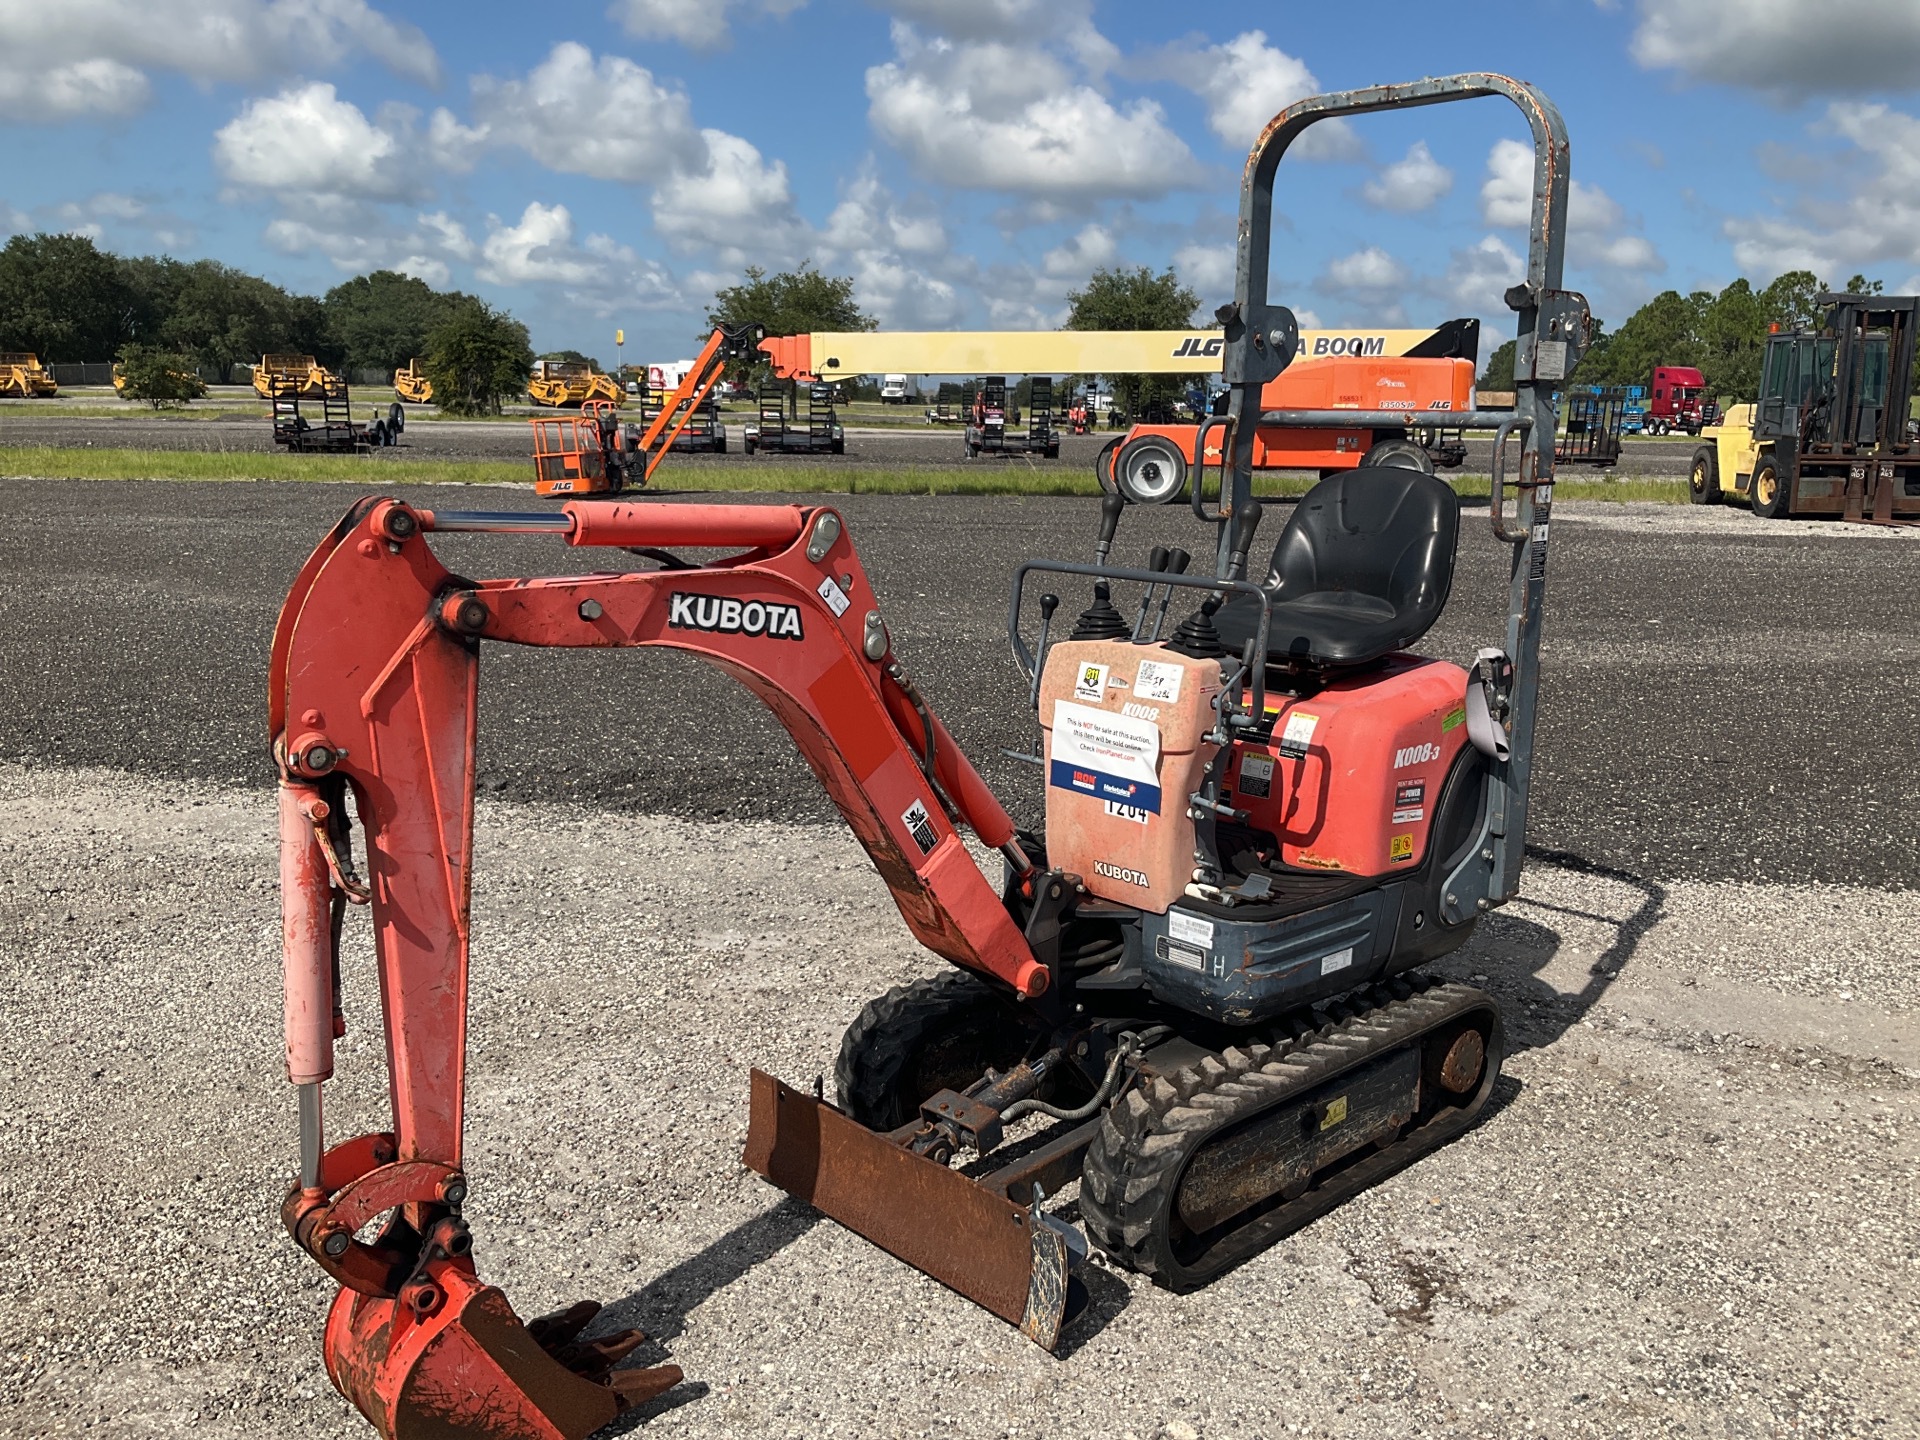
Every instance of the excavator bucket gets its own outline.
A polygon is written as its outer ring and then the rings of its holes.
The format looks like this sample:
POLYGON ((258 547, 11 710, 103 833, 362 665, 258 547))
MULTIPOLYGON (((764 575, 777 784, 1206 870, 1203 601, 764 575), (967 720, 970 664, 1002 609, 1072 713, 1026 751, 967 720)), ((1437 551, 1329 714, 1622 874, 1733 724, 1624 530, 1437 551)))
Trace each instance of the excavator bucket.
POLYGON ((750 1121, 743 1163, 763 1177, 879 1247, 1021 1329, 1032 1340, 1050 1351, 1058 1344, 1077 1285, 1070 1273, 1076 1250, 1068 1231, 1043 1215, 1037 1203, 1026 1206, 851 1120, 833 1107, 754 1068, 751 1076, 750 1121))
POLYGON ((433 1276, 427 1295, 410 1285, 406 1299, 375 1297, 344 1288, 336 1299, 326 1326, 325 1357, 330 1377, 386 1440, 583 1440, 627 1408, 654 1398, 682 1380, 678 1366, 616 1371, 611 1367, 646 1338, 633 1330, 590 1343, 576 1338, 600 1307, 589 1303, 523 1325, 499 1289, 479 1282, 465 1265, 450 1265, 433 1276))

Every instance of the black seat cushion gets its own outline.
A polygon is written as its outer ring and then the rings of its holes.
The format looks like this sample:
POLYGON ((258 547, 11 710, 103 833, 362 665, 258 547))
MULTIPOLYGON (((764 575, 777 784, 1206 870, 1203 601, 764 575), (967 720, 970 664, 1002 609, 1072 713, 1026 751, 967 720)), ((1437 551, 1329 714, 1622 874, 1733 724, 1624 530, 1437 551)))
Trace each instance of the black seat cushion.
MULTIPOLYGON (((1321 669, 1361 665, 1412 644, 1436 622, 1449 594, 1458 535, 1458 500, 1447 483, 1409 468, 1360 468, 1324 479, 1299 501, 1275 548, 1271 568, 1262 583, 1273 598, 1268 661, 1321 669)), ((1259 610, 1251 596, 1233 596, 1216 617, 1215 626, 1229 654, 1239 654, 1256 633, 1259 610)))

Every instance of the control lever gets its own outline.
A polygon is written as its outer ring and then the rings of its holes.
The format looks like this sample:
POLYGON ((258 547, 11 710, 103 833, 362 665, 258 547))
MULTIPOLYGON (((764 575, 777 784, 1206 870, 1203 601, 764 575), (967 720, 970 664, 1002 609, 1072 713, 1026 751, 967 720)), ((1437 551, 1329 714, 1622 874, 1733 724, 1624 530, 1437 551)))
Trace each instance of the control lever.
POLYGON ((1104 495, 1101 504, 1101 521, 1095 551, 1095 565, 1104 564, 1110 552, 1120 518, 1127 502, 1124 496, 1116 493, 1104 495))
MULTIPOLYGON (((1151 633, 1146 638, 1149 644, 1158 641, 1166 619, 1175 587, 1168 584, 1163 590, 1151 633)), ((1166 572, 1171 575, 1184 574, 1192 558, 1185 550, 1175 547, 1170 551, 1166 572)))
MULTIPOLYGON (((1141 639, 1156 587, 1150 583, 1141 598, 1139 611, 1131 631, 1131 639, 1137 643, 1141 639)), ((1170 553, 1166 547, 1156 545, 1151 550, 1147 567, 1153 573, 1164 572, 1169 562, 1170 553)))
POLYGON ((1043 594, 1039 601, 1042 623, 1036 652, 1029 699, 1030 708, 1037 710, 1039 690, 1046 661, 1049 629, 1052 618, 1060 603, 1060 597, 1053 594, 1043 594))
POLYGON ((1256 499, 1250 498, 1232 517, 1229 562, 1225 578, 1233 580, 1244 579, 1246 574, 1247 556, 1262 515, 1262 504, 1256 499))

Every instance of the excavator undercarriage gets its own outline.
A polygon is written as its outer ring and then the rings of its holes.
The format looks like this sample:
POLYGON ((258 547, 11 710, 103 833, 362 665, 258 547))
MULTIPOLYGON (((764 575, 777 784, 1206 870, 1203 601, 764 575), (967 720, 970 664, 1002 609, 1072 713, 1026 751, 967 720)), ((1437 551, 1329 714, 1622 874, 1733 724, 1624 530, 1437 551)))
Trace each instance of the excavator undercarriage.
POLYGON ((302 568, 279 618, 271 661, 269 720, 279 787, 288 1074, 299 1093, 300 1166, 282 1211, 294 1241, 341 1285, 325 1333, 334 1383, 389 1440, 458 1436, 578 1440, 680 1381, 678 1368, 621 1369, 641 1336, 589 1337, 591 1302, 525 1324, 479 1275, 462 1171, 476 694, 486 645, 676 649, 724 670, 760 699, 789 734, 878 871, 912 937, 953 969, 875 999, 846 1032, 832 1102, 753 1069, 745 1165, 1054 1349, 1085 1295, 1076 1273, 1090 1246, 1172 1290, 1196 1288, 1469 1128, 1486 1109, 1504 1055, 1501 1017, 1488 995, 1421 974, 1517 892, 1524 846, 1552 489, 1551 392, 1590 338, 1585 301, 1559 288, 1568 148, 1557 112, 1531 86, 1475 74, 1302 101, 1275 119, 1249 160, 1236 302, 1222 311, 1228 411, 1217 505, 1196 476, 1189 503, 1215 530, 1214 564, 1156 547, 1142 569, 1111 562, 1125 497, 1105 496, 1092 564, 1029 560, 1013 576, 1007 635, 1037 720, 1045 831, 1019 831, 906 671, 842 518, 831 507, 573 499, 556 512, 436 511, 381 497, 354 505, 302 568), (1274 166, 1297 134, 1319 119, 1483 95, 1512 99, 1533 129, 1537 165, 1528 280, 1509 293, 1521 334, 1517 409, 1497 438, 1491 523, 1510 560, 1507 635, 1465 669, 1411 651, 1446 606, 1459 539, 1459 505, 1445 483, 1412 469, 1364 469, 1324 479, 1288 517, 1264 576, 1249 578, 1261 508, 1250 482, 1260 392, 1294 357, 1294 317, 1265 298, 1274 166), (328 1144, 322 1098, 346 1015, 338 959, 346 910, 369 907, 389 1060, 391 1128, 328 1144), (599 551, 613 567, 552 578, 466 579, 434 551, 473 532, 599 551), (1041 574, 1092 581, 1092 603, 1055 639, 1056 595, 1038 596, 1038 641, 1028 645, 1027 593, 1041 574), (1050 1204, 1077 1182, 1081 1229, 1050 1204), (1509 438, 1521 449, 1510 498, 1505 473, 1509 438), (1175 599, 1198 605, 1166 632, 1175 599))

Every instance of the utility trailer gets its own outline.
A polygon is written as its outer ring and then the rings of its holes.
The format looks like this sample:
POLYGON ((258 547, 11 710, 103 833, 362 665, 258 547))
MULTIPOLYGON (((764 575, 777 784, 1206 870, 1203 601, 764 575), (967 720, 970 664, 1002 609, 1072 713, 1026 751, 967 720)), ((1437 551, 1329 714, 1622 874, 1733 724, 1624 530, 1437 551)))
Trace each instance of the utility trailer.
POLYGON ((1920 523, 1920 444, 1911 417, 1916 330, 1920 330, 1920 297, 1828 293, 1819 298, 1827 313, 1821 329, 1769 335, 1764 353, 1758 403, 1732 406, 1719 424, 1705 428, 1689 469, 1690 499, 1710 504, 1725 497, 1747 502, 1762 519, 1807 515, 1884 523, 1920 523))
MULTIPOLYGON (((684 422, 668 446, 672 452, 686 454, 702 453, 725 454, 728 449, 727 428, 720 418, 717 397, 710 391, 697 405, 676 397, 677 392, 654 390, 648 394, 642 408, 642 424, 650 424, 660 417, 669 403, 675 403, 677 412, 685 414, 684 422)), ((637 436, 638 428, 629 426, 631 432, 637 436)), ((681 370, 682 381, 689 371, 681 370)))
POLYGON ((1054 424, 1052 380, 1046 377, 1032 377, 1026 429, 1021 433, 1019 409, 1009 404, 1005 377, 985 377, 972 405, 971 418, 965 432, 965 452, 969 460, 983 454, 1038 454, 1050 459, 1059 457, 1060 438, 1054 424))
POLYGON ((1555 442, 1556 464, 1586 464, 1606 468, 1616 465, 1621 452, 1621 437, 1629 404, 1629 388, 1622 386, 1605 387, 1588 386, 1577 388, 1564 395, 1565 423, 1555 442))
POLYGON ((344 379, 331 375, 317 393, 310 388, 307 377, 295 371, 278 373, 269 389, 273 441, 294 453, 359 453, 394 445, 405 428, 405 410, 398 402, 390 404, 387 415, 364 423, 352 420, 349 387, 344 379), (319 413, 316 420, 311 411, 316 405, 319 413))
POLYGON ((757 420, 744 426, 743 451, 750 455, 763 451, 810 454, 845 453, 844 430, 838 418, 834 386, 816 382, 806 386, 807 410, 805 427, 789 421, 785 407, 791 389, 788 383, 775 383, 759 391, 757 420))

